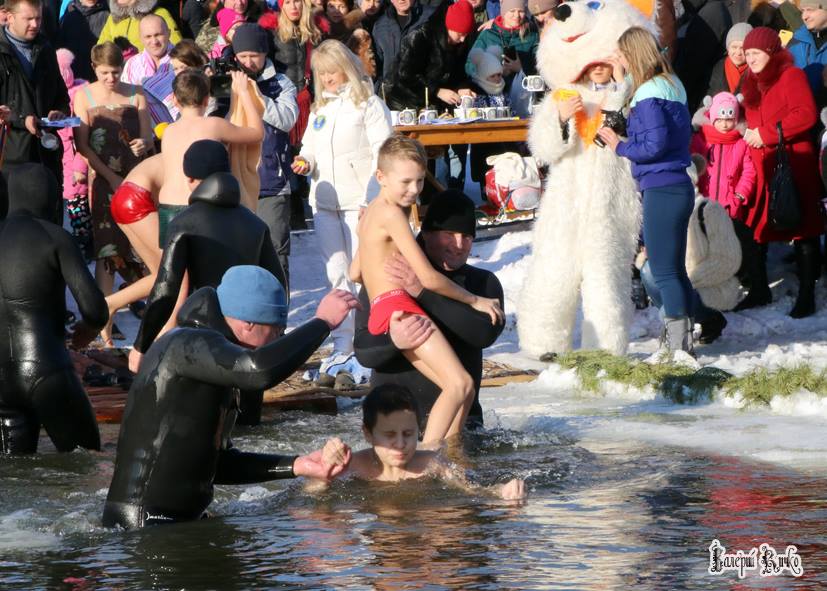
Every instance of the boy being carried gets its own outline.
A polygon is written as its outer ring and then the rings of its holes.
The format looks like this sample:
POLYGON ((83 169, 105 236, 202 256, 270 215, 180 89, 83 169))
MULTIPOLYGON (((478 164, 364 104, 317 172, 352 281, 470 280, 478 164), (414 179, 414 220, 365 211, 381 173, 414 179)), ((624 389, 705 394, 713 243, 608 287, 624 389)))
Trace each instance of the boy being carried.
MULTIPOLYGON (((417 450, 420 419, 420 412, 417 400, 406 387, 393 384, 386 384, 375 388, 363 400, 363 433, 371 447, 352 454, 349 448, 338 438, 329 439, 322 451, 322 465, 328 467, 347 465, 345 470, 339 473, 339 477, 350 475, 361 480, 390 482, 427 477, 438 478, 467 491, 480 490, 479 486, 471 484, 457 468, 442 461, 438 451, 417 450)), ((514 478, 502 485, 484 488, 506 500, 522 499, 526 497, 524 480, 514 478)))
MULTIPOLYGON (((465 303, 491 318, 492 323, 503 322, 503 314, 498 300, 473 295, 434 269, 416 242, 408 223, 409 211, 422 189, 426 168, 426 153, 419 142, 396 134, 385 141, 379 151, 376 179, 381 188, 379 194, 367 208, 358 226, 359 249, 355 255, 351 269, 351 279, 363 283, 372 302, 368 330, 375 335, 386 333, 392 316, 407 314, 426 315, 413 298, 385 275, 384 266, 400 255, 406 259, 424 287, 443 296, 465 303)), ((473 400, 474 384, 441 331, 437 327, 420 346, 402 352, 416 369, 441 388, 441 392, 431 411, 423 438, 424 443, 433 444, 460 433, 473 400)))
POLYGON ((162 142, 163 176, 164 181, 159 194, 159 223, 160 227, 159 246, 165 247, 166 228, 175 215, 187 206, 191 190, 183 171, 184 154, 194 142, 205 139, 218 141, 228 144, 248 144, 261 142, 264 137, 264 129, 262 119, 255 105, 250 89, 251 80, 241 71, 232 71, 232 92, 236 94, 251 126, 239 127, 219 117, 204 117, 209 100, 210 82, 207 76, 199 70, 188 68, 177 75, 173 83, 174 102, 180 113, 180 119, 168 126, 164 132, 162 142))

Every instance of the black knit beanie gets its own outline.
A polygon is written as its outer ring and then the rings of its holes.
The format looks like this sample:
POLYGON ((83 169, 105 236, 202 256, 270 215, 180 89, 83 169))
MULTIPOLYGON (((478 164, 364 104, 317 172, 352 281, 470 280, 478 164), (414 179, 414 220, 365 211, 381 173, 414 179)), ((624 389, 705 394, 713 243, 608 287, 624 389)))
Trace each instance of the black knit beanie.
POLYGON ((194 179, 202 180, 217 172, 231 172, 228 153, 223 144, 217 141, 204 139, 193 142, 184 154, 183 163, 183 171, 185 176, 194 179))
POLYGON ((428 207, 422 226, 422 231, 440 231, 457 232, 474 237, 476 236, 476 219, 474 202, 464 193, 455 189, 449 189, 434 196, 428 207))
POLYGON ((268 44, 268 34, 260 25, 253 23, 246 23, 239 26, 236 30, 233 36, 232 45, 233 51, 237 54, 244 52, 250 52, 267 54, 269 49, 268 44))

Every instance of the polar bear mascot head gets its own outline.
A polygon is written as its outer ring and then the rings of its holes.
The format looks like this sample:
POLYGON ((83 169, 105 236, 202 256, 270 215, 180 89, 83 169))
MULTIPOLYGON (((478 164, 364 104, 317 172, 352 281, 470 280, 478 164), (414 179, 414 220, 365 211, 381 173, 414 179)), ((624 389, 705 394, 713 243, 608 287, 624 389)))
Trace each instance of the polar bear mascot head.
POLYGON ((655 0, 568 0, 554 8, 554 20, 546 26, 538 50, 537 61, 540 74, 552 90, 576 83, 591 64, 602 62, 617 49, 617 41, 623 32, 632 27, 645 27, 657 35, 657 28, 654 22, 655 0))

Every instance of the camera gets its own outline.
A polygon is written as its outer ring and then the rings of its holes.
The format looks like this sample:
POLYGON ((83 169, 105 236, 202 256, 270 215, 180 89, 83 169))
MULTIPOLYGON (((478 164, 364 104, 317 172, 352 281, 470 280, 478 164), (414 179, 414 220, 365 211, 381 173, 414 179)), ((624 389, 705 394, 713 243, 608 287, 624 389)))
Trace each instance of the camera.
MULTIPOLYGON (((626 136, 626 119, 620 111, 607 111, 603 110, 603 123, 600 127, 606 127, 611 129, 616 132, 619 136, 626 136)), ((599 136, 595 136, 594 143, 600 147, 604 147, 605 143, 599 136)))
POLYGON ((215 98, 229 98, 231 94, 232 79, 229 72, 240 70, 240 68, 235 59, 235 55, 231 52, 224 52, 220 58, 212 58, 205 67, 210 73, 210 95, 215 98))

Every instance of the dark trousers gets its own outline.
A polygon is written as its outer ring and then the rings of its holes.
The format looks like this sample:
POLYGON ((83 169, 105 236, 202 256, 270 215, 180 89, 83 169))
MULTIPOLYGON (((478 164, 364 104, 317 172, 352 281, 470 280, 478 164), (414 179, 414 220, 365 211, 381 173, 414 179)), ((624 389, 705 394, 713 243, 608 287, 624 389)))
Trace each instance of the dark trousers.
POLYGON ((278 196, 260 197, 257 208, 257 216, 266 223, 269 229, 271 238, 278 258, 284 270, 285 277, 289 283, 290 228, 290 217, 291 213, 290 200, 290 193, 278 196))

